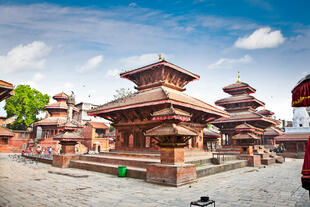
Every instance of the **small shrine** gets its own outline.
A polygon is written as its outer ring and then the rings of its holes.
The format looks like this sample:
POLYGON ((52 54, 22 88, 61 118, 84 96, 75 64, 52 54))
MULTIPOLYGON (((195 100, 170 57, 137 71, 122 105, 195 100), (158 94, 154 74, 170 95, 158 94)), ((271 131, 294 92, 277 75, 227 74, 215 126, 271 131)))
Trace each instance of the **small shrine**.
POLYGON ((239 146, 241 146, 241 154, 246 154, 253 155, 253 146, 258 144, 259 140, 260 140, 262 135, 263 135, 264 131, 263 129, 257 128, 249 124, 245 123, 245 124, 238 125, 235 129, 236 133, 232 138, 234 140, 236 140, 236 144, 239 146))
POLYGON ((61 146, 61 150, 59 155, 53 155, 53 166, 60 167, 62 168, 69 167, 70 161, 73 160, 78 159, 78 155, 76 153, 76 146, 78 142, 85 141, 85 137, 84 139, 81 134, 77 132, 77 129, 83 128, 81 126, 74 123, 72 119, 73 113, 72 113, 74 105, 75 105, 75 98, 73 92, 72 95, 68 97, 67 102, 68 107, 68 111, 67 122, 61 126, 60 132, 53 137, 54 141, 58 141, 61 146))
POLYGON ((152 164, 147 166, 146 181, 149 182, 160 184, 175 186, 186 184, 195 180, 196 178, 196 169, 195 165, 188 164, 184 164, 184 149, 189 139, 198 136, 197 132, 190 128, 179 123, 182 122, 186 122, 190 121, 191 115, 188 113, 179 109, 174 109, 172 103, 170 107, 153 113, 151 118, 162 123, 158 126, 146 131, 145 135, 153 138, 158 141, 156 142, 160 148, 160 164, 152 164))

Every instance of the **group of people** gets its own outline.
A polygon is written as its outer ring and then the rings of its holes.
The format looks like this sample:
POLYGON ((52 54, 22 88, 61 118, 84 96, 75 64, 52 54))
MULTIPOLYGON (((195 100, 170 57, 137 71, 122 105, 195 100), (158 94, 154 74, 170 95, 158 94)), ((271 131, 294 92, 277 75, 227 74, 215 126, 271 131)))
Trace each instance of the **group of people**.
POLYGON ((31 147, 27 147, 26 150, 23 150, 22 153, 23 156, 25 153, 32 155, 32 154, 45 155, 47 154, 50 155, 52 154, 52 148, 51 146, 47 147, 41 147, 39 144, 36 148, 36 150, 35 150, 32 148, 31 147))

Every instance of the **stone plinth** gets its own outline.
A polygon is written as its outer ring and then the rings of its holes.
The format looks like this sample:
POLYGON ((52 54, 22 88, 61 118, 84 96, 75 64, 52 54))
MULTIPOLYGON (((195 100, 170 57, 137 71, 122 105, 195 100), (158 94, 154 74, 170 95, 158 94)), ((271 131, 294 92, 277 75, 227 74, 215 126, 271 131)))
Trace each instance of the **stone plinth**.
POLYGON ((163 164, 151 164, 146 166, 146 182, 154 183, 159 184, 171 186, 175 186, 175 187, 190 183, 195 181, 197 177, 196 172, 196 166, 191 164, 179 164, 175 165, 163 164))
POLYGON ((244 160, 248 160, 248 166, 252 166, 253 167, 261 165, 261 157, 258 155, 250 155, 242 154, 241 156, 240 154, 240 159, 244 160))
POLYGON ((160 150, 160 156, 161 164, 172 164, 170 165, 179 164, 183 164, 184 162, 184 147, 178 147, 180 148, 174 147, 161 147, 160 150))
POLYGON ((75 154, 61 154, 59 155, 53 155, 53 160, 52 165, 55 167, 65 168, 69 167, 70 161, 73 160, 77 160, 79 159, 79 155, 75 154))

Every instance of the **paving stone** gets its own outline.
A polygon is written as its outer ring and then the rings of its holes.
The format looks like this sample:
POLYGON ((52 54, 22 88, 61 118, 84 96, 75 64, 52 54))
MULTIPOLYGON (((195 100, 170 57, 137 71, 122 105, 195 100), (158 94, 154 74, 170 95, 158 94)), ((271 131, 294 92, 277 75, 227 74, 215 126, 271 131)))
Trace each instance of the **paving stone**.
POLYGON ((301 188, 300 177, 300 172, 302 164, 302 160, 287 159, 285 163, 268 166, 267 168, 252 168, 248 167, 225 172, 202 178, 195 183, 177 188, 155 185, 137 179, 123 178, 95 172, 85 171, 77 169, 63 169, 55 168, 49 165, 40 163, 36 164, 23 164, 12 161, 6 154, 0 154, 0 178, 6 178, 0 180, 0 206, 70 206, 98 206, 111 207, 118 206, 122 207, 139 206, 154 207, 189 206, 190 201, 198 200, 201 196, 208 195, 216 201, 216 206, 227 207, 237 206, 242 207, 256 206, 261 207, 273 207, 277 206, 286 207, 310 207, 308 192, 301 188), (72 174, 88 175, 88 178, 76 178, 48 173, 49 170, 72 174))

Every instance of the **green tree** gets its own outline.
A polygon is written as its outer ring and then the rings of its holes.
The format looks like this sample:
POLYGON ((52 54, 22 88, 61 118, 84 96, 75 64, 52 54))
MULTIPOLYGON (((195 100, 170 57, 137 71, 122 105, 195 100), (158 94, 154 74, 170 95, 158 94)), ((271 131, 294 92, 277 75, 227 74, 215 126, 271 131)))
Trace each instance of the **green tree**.
POLYGON ((43 94, 37 90, 32 88, 28 85, 19 85, 14 89, 15 95, 7 99, 4 108, 7 112, 7 116, 10 117, 16 116, 16 120, 8 128, 15 129, 27 129, 30 125, 38 120, 37 117, 38 114, 43 111, 43 107, 49 103, 50 98, 47 94, 43 94))
POLYGON ((133 94, 134 92, 128 88, 127 89, 125 88, 121 88, 115 91, 116 94, 113 95, 113 97, 115 100, 121 98, 128 96, 133 94))
POLYGON ((110 124, 109 131, 110 132, 111 132, 115 131, 115 127, 111 125, 110 124))

